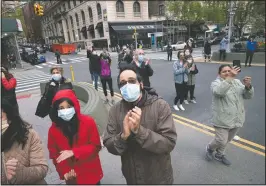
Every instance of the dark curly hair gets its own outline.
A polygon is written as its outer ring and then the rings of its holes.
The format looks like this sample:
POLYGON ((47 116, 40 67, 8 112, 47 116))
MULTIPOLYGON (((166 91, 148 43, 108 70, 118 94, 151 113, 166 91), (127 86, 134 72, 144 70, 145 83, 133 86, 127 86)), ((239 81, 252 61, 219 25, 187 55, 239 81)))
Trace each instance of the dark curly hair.
POLYGON ((1 152, 5 151, 10 149, 14 143, 15 142, 19 142, 17 143, 22 144, 22 148, 23 150, 28 139, 29 129, 32 128, 31 125, 26 122, 22 120, 19 114, 16 110, 16 108, 9 103, 9 101, 3 98, 2 97, 1 103, 1 107, 3 112, 6 113, 7 118, 9 125, 9 126, 2 136, 1 137, 1 152))

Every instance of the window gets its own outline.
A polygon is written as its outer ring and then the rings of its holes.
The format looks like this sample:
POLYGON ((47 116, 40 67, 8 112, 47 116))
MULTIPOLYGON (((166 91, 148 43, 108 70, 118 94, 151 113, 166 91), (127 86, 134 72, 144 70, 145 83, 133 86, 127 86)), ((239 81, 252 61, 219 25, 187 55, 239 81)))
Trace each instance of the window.
POLYGON ((54 26, 55 30, 55 34, 57 37, 57 26, 55 22, 54 26))
POLYGON ((63 11, 66 11, 66 4, 63 4, 63 11))
POLYGON ((67 33, 68 37, 68 41, 70 42, 71 40, 69 30, 67 33))
POLYGON ((72 30, 73 36, 73 41, 75 41, 75 37, 76 38, 74 30, 72 30))
POLYGON ((159 15, 164 15, 165 13, 165 9, 164 5, 159 5, 159 15))
POLYGON ((66 22, 67 31, 69 28, 68 21, 69 20, 65 19, 65 24, 66 22))
POLYGON ((70 16, 71 27, 73 28, 74 27, 73 20, 72 16, 70 16))
POLYGON ((135 3, 134 1, 133 7, 134 17, 141 17, 140 7, 140 3, 136 1, 135 3))
POLYGON ((79 26, 79 22, 78 15, 76 12, 75 16, 77 27, 79 26))
POLYGON ((91 7, 88 7, 89 17, 90 23, 93 23, 93 16, 91 7))
POLYGON ((73 4, 75 8, 76 5, 76 0, 73 0, 73 4))
POLYGON ((83 24, 84 26, 86 23, 85 14, 83 10, 82 9, 81 13, 83 24))
POLYGON ((82 1, 84 0, 80 0, 80 3, 84 2, 82 1))
POLYGON ((124 5, 122 1, 120 0, 118 0, 116 3, 116 12, 124 12, 124 5))
POLYGON ((69 0, 68 3, 68 9, 71 9, 71 5, 69 0))
POLYGON ((97 7, 97 9, 98 19, 102 19, 102 15, 101 6, 98 2, 97 7))
POLYGON ((81 33, 79 28, 78 30, 78 37, 80 41, 81 39, 81 33))

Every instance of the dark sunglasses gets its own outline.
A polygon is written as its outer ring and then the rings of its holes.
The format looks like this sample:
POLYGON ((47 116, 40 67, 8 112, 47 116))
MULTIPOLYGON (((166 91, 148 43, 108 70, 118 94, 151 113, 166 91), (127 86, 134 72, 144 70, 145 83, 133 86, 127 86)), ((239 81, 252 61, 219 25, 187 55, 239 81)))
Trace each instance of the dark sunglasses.
POLYGON ((127 83, 132 84, 136 84, 137 80, 138 79, 129 79, 128 81, 122 80, 121 83, 120 81, 118 85, 119 87, 120 88, 127 84, 127 83))

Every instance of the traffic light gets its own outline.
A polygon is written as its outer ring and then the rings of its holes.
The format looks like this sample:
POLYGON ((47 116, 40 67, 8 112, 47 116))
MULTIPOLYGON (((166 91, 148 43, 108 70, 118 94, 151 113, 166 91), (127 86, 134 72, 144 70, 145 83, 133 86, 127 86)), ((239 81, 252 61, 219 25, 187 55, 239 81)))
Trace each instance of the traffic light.
POLYGON ((42 16, 43 16, 43 6, 40 6, 39 4, 39 14, 37 15, 42 16))
POLYGON ((39 4, 35 3, 34 6, 34 13, 37 15, 39 15, 39 4))

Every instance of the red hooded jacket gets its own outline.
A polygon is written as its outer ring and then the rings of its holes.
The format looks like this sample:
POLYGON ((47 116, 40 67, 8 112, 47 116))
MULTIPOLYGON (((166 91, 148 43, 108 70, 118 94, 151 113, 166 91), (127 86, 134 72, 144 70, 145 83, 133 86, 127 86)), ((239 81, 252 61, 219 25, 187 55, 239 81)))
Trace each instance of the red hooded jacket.
POLYGON ((63 98, 67 98, 71 100, 74 105, 75 111, 80 122, 79 125, 77 141, 74 137, 73 147, 70 146, 67 139, 59 128, 53 123, 49 130, 48 135, 48 147, 50 155, 50 159, 52 159, 57 171, 59 175, 62 180, 64 179, 64 174, 68 173, 73 168, 77 175, 76 184, 96 184, 102 179, 103 175, 102 169, 100 161, 98 154, 101 148, 100 138, 96 124, 93 118, 87 116, 80 113, 80 105, 77 98, 75 94, 72 90, 62 90, 57 92, 53 100, 53 104, 57 100, 63 98), (55 161, 63 150, 72 150, 74 154, 74 158, 69 158, 59 163, 55 161))

